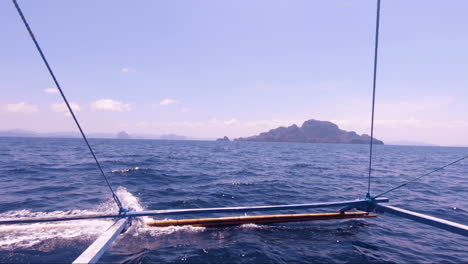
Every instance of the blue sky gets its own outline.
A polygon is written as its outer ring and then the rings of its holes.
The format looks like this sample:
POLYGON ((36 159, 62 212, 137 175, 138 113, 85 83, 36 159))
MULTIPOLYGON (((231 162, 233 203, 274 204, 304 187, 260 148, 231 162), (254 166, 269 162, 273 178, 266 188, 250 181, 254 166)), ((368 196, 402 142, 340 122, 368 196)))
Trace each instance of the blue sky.
MULTIPOLYGON (((376 4, 374 0, 260 1, 256 0, 234 1, 47 1, 20 0, 21 5, 69 100, 73 102, 86 132, 119 132, 157 134, 172 133, 201 138, 232 137, 247 136, 282 125, 300 124, 307 119, 330 120, 347 130, 369 133, 374 28, 376 4)), ((435 1, 382 0, 380 52, 377 95, 375 136, 386 141, 413 140, 445 145, 468 145, 468 51, 467 18, 468 2, 463 0, 435 1)), ((66 115, 59 95, 52 89, 54 85, 10 1, 0 1, 0 23, 2 27, 0 73, 0 130, 19 128, 43 132, 76 130, 70 117, 66 115)))

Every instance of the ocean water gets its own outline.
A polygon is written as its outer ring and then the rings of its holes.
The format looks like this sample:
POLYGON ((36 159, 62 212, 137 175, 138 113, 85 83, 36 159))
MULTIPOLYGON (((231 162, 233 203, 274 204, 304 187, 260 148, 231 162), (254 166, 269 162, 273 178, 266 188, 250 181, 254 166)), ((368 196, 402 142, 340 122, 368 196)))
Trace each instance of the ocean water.
MULTIPOLYGON (((92 139, 90 141, 110 180, 125 205, 136 210, 282 204, 348 200, 362 198, 366 194, 368 145, 234 142, 130 140, 92 139)), ((321 221, 264 225, 250 225, 210 228, 176 227, 158 228, 144 226, 152 217, 139 218, 128 231, 119 238, 100 260, 104 263, 361 263, 468 263, 468 238, 387 214, 370 219, 321 221)), ((107 188, 83 142, 79 139, 23 138, 0 138, 0 218, 63 215, 86 213, 115 212, 116 208, 107 188)), ((0 263, 61 263, 73 261, 104 230, 112 224, 112 220, 85 220, 42 224, 0 226, 0 263)), ((387 195, 393 205, 462 223, 468 224, 468 161, 464 161, 387 195)), ((375 194, 467 154, 468 148, 389 146, 376 146, 371 192, 375 194)), ((309 210, 296 212, 317 212, 309 210)))

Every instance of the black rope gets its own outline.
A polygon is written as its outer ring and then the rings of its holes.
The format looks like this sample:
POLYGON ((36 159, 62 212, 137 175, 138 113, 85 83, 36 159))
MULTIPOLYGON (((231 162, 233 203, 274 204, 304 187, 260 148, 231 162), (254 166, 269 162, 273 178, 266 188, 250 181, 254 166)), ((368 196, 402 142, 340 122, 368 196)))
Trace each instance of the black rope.
POLYGON ((404 183, 397 186, 388 190, 388 191, 383 192, 376 196, 373 197, 376 198, 386 194, 400 188, 405 186, 410 183, 420 179, 433 173, 444 169, 445 168, 461 161, 468 158, 468 155, 452 162, 441 167, 424 174, 417 177, 404 183))
POLYGON ((99 169, 101 173, 105 180, 105 181, 111 192, 114 200, 117 204, 120 211, 123 211, 124 209, 119 199, 116 195, 111 186, 97 158, 87 139, 87 138, 80 125, 70 105, 61 88, 61 87, 54 74, 33 33, 30 27, 23 14, 23 13, 16 0, 12 0, 24 24, 36 47, 51 76, 63 99, 80 132, 99 169))
POLYGON ((375 42, 374 57, 373 80, 373 88, 372 103, 371 126, 370 144, 369 159, 368 183, 367 193, 366 197, 370 197, 371 174, 372 168, 373 145, 374 137, 373 138, 374 132, 374 123, 375 101, 376 87, 377 71, 378 49, 379 32, 380 16, 380 0, 377 0, 377 10, 376 21, 375 42))

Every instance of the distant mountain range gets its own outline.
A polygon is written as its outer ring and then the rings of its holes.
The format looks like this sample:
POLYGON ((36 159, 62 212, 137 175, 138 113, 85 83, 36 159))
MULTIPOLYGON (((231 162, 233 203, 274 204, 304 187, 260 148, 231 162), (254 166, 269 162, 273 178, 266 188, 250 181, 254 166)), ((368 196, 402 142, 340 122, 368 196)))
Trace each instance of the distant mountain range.
MULTIPOLYGON (((172 134, 155 135, 149 134, 129 134, 124 131, 117 133, 93 133, 87 134, 87 138, 108 138, 131 139, 150 139, 173 140, 193 140, 195 139, 184 136, 172 134)), ((27 130, 17 129, 12 129, 14 130, 0 131, 0 137, 39 137, 62 138, 77 138, 81 137, 80 132, 61 132, 41 133, 27 130)))
MULTIPOLYGON (((326 121, 308 120, 300 127, 294 125, 287 127, 280 127, 260 134, 255 136, 233 139, 236 141, 261 141, 284 142, 306 142, 329 143, 341 143, 364 144, 369 144, 370 138, 367 134, 359 135, 355 132, 342 130, 335 124, 326 121)), ((214 140, 209 138, 194 138, 173 134, 164 134, 160 135, 148 134, 130 134, 124 131, 117 133, 91 133, 87 135, 90 138, 101 138, 136 139, 147 139, 170 140, 214 140)), ((81 138, 80 132, 59 132, 41 133, 27 130, 17 129, 0 131, 0 137, 39 137, 62 138, 81 138)), ((399 141, 386 142, 389 145, 415 146, 437 146, 439 145, 416 141, 403 140, 399 141)), ((217 139, 217 141, 229 141, 231 140, 227 137, 217 139)), ((381 140, 374 139, 374 144, 383 144, 381 140)))
MULTIPOLYGON (((279 127, 266 132, 260 133, 259 135, 243 138, 234 139, 237 141, 255 141, 278 142, 293 142, 316 143, 338 143, 361 144, 368 144, 370 141, 370 136, 366 134, 360 135, 353 131, 348 131, 342 130, 335 124, 331 122, 315 120, 311 119, 303 123, 301 127, 299 127, 295 124, 288 127, 279 127)), ((373 144, 384 144, 383 141, 373 138, 373 144)))
POLYGON ((439 146, 439 145, 428 143, 416 141, 402 140, 400 141, 396 141, 388 142, 388 145, 392 145, 409 146, 439 146))

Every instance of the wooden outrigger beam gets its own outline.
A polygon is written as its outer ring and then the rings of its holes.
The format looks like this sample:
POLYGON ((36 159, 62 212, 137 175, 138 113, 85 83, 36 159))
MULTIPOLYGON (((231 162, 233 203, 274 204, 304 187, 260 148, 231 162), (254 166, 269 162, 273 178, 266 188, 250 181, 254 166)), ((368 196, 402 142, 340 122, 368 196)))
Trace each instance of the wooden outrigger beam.
POLYGON ((114 241, 130 223, 131 220, 128 218, 122 218, 117 221, 108 229, 95 240, 72 264, 96 263, 99 259, 104 253, 111 245, 114 241))
MULTIPOLYGON (((336 207, 359 208, 366 207, 369 203, 369 201, 364 199, 357 200, 336 202, 327 202, 303 204, 281 205, 252 206, 240 207, 203 208, 185 209, 154 210, 137 212, 133 211, 127 212, 123 214, 96 214, 68 216, 33 218, 24 218, 0 219, 0 225, 5 224, 22 224, 44 222, 69 221, 72 220, 95 219, 99 219, 123 217, 157 216, 158 215, 181 215, 203 213, 230 213, 241 212, 264 211, 286 210, 305 209, 336 207)), ((389 201, 387 198, 378 198, 373 201, 376 203, 385 203, 389 201)))
POLYGON ((155 221, 147 223, 148 226, 156 227, 179 226, 184 226, 188 225, 198 227, 206 227, 223 226, 247 224, 267 224, 285 222, 295 222, 304 221, 325 220, 342 219, 375 217, 377 216, 366 212, 347 212, 341 213, 337 213, 327 213, 305 214, 268 215, 232 217, 212 218, 186 219, 176 220, 167 220, 155 221))
POLYGON ((377 204, 375 209, 379 212, 384 212, 409 219, 414 221, 432 226, 446 230, 464 236, 468 236, 468 226, 454 222, 435 217, 419 213, 404 209, 393 206, 377 204))
MULTIPOLYGON (((160 210, 147 211, 131 212, 127 213, 128 216, 132 216, 136 217, 141 216, 173 215, 180 215, 202 213, 230 213, 241 212, 264 211, 286 210, 307 209, 319 208, 338 207, 359 208, 364 207, 369 204, 368 200, 362 199, 358 200, 335 202, 329 202, 315 203, 303 204, 281 205, 252 206, 240 207, 232 207, 210 208, 182 209, 160 210)), ((387 198, 378 198, 374 200, 377 203, 384 203, 390 200, 387 198)))

